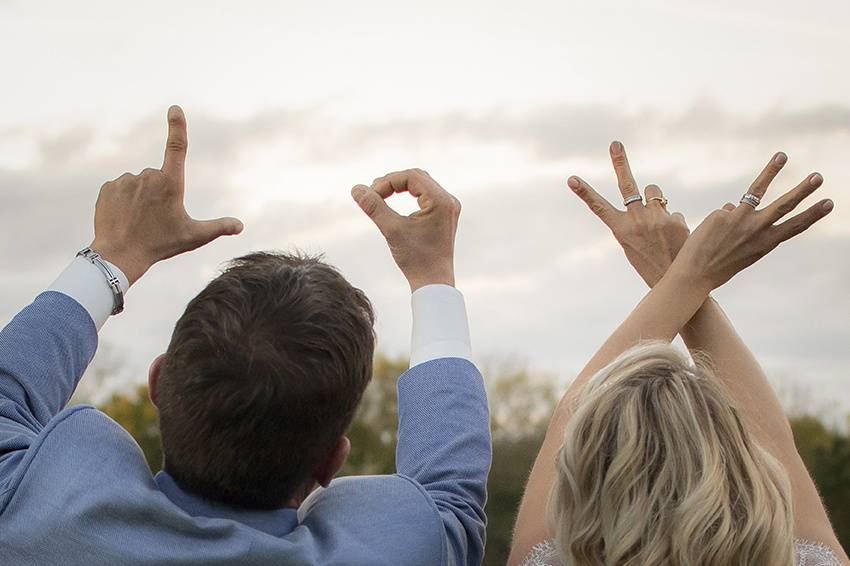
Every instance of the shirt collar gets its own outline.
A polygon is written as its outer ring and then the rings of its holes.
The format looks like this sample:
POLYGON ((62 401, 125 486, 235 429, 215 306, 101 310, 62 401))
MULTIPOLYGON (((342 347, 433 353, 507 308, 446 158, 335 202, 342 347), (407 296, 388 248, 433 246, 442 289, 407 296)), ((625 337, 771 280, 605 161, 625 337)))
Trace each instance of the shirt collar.
POLYGON ((254 510, 240 508, 207 500, 183 490, 167 472, 161 470, 154 478, 158 487, 168 498, 174 504, 193 517, 202 517, 226 519, 241 523, 255 529, 277 537, 285 535, 294 530, 298 526, 297 510, 293 508, 283 508, 268 510, 254 510))

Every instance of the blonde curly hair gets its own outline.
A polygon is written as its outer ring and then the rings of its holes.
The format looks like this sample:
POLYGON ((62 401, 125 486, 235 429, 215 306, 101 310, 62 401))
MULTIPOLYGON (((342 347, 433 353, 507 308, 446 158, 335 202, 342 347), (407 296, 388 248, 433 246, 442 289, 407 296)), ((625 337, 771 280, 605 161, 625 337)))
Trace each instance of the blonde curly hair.
POLYGON ((556 459, 557 477, 549 499, 548 516, 565 566, 610 565, 788 566, 794 565, 792 500, 789 480, 783 467, 750 436, 706 359, 695 358, 694 363, 683 353, 667 343, 647 343, 628 351, 593 377, 582 392, 565 432, 565 439, 556 459))

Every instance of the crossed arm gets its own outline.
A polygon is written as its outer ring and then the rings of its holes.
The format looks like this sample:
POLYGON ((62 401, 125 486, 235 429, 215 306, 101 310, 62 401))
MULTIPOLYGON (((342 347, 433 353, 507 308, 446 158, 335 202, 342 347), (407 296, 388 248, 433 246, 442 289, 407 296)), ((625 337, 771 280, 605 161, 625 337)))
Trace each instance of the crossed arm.
MULTIPOLYGON (((786 466, 792 481, 797 537, 820 541, 841 552, 813 483, 797 453, 788 421, 760 366, 708 292, 788 238, 798 234, 831 211, 832 203, 824 200, 775 227, 775 223, 821 185, 823 179, 815 173, 761 212, 728 204, 710 216, 687 242, 688 230, 681 214, 667 214, 659 187, 651 185, 646 188, 647 206, 636 202, 620 212, 579 178, 570 178, 569 186, 603 220, 623 247, 628 259, 652 290, 596 354, 569 389, 555 413, 533 469, 519 513, 510 564, 518 563, 534 544, 551 537, 542 515, 555 474, 553 460, 562 440, 565 425, 570 415, 570 404, 588 378, 621 353, 642 340, 671 340, 680 333, 689 349, 707 352, 743 415, 748 430, 786 466), (716 270, 724 262, 727 268, 716 270)), ((623 147, 615 142, 610 150, 623 198, 638 194, 623 147)), ((772 159, 748 192, 761 196, 787 159, 781 152, 772 159)))

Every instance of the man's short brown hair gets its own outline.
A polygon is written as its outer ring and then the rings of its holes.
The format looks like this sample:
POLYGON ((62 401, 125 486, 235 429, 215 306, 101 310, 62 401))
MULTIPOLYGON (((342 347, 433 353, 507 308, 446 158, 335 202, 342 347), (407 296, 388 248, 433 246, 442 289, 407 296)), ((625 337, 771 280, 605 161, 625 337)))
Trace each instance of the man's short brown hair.
POLYGON ((314 467, 329 454, 350 423, 365 388, 371 378, 374 347, 374 316, 371 304, 362 291, 350 285, 338 271, 314 257, 275 253, 254 253, 236 259, 192 301, 176 324, 157 385, 165 469, 182 487, 205 498, 247 508, 279 508, 307 482, 314 467))

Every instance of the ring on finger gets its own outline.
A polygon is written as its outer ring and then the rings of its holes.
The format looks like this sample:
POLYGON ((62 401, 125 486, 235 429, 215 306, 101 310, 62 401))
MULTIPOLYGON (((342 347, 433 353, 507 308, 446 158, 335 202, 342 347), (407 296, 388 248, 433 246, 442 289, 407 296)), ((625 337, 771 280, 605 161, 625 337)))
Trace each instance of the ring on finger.
POLYGON ((751 193, 748 193, 743 196, 739 202, 743 204, 749 204, 754 210, 760 203, 761 198, 751 193))
POLYGON ((651 202, 652 201, 658 201, 662 205, 660 206, 666 207, 668 203, 668 199, 666 197, 662 196, 654 196, 647 199, 647 203, 651 202))
POLYGON ((635 194, 625 198, 623 202, 624 206, 629 207, 627 206, 635 202, 641 202, 643 201, 643 197, 639 194, 635 194))

